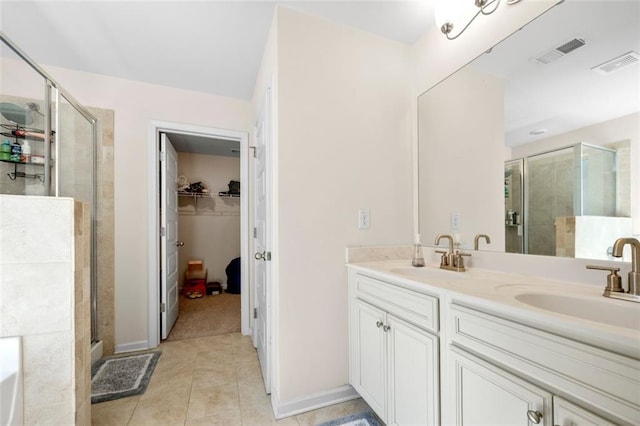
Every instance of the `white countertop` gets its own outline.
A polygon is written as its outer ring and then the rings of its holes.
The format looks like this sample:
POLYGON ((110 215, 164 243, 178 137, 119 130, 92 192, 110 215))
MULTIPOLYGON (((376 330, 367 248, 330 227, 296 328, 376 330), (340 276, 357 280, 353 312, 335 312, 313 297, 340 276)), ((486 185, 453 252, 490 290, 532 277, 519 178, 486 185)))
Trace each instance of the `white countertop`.
POLYGON ((428 265, 423 268, 413 268, 408 260, 387 260, 373 262, 351 263, 346 266, 367 275, 378 278, 412 290, 434 295, 446 300, 478 309, 520 323, 640 360, 640 303, 606 298, 602 294, 606 281, 603 276, 603 286, 584 285, 529 276, 472 268, 464 272, 443 271, 436 265, 428 265), (566 309, 575 311, 575 315, 567 315, 533 306, 520 300, 524 295, 537 294, 556 296, 561 301, 568 296, 566 309), (611 309, 612 315, 625 316, 610 319, 626 326, 611 325, 592 319, 603 315, 604 308, 611 309), (572 304, 583 303, 585 310, 572 304))

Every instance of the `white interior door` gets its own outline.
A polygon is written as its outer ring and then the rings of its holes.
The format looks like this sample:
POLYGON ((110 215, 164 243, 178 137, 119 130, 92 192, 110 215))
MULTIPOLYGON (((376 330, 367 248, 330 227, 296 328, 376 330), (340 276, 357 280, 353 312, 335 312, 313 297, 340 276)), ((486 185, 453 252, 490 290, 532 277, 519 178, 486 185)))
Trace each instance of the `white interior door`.
POLYGON ((179 307, 178 282, 178 222, 177 199, 177 153, 165 133, 160 133, 161 165, 160 187, 161 247, 161 289, 160 293, 161 321, 161 339, 166 339, 178 316, 179 307))
POLYGON ((254 204, 255 208, 254 223, 255 228, 254 237, 255 262, 254 275, 254 287, 255 291, 254 308, 253 342, 257 350, 267 394, 271 392, 270 381, 271 377, 270 364, 270 334, 269 330, 270 310, 270 242, 269 201, 268 148, 268 127, 269 91, 268 89, 263 113, 256 124, 254 152, 255 159, 254 164, 254 204))

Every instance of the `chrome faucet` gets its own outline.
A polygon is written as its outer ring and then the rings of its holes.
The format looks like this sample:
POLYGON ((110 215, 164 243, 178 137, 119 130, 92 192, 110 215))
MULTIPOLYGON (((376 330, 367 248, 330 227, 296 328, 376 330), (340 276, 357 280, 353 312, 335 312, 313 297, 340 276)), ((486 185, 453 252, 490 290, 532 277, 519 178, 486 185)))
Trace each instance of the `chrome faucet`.
POLYGON ((608 270, 610 273, 607 279, 607 286, 604 291, 603 296, 619 299, 632 301, 640 303, 640 241, 634 238, 619 238, 614 243, 612 252, 612 256, 619 258, 623 256, 623 252, 624 246, 628 244, 631 246, 632 260, 632 268, 628 275, 628 292, 625 292, 621 282, 622 278, 616 274, 621 268, 611 267, 613 268, 590 265, 587 265, 587 269, 591 269, 608 270))
POLYGON ((436 253, 442 254, 440 264, 440 268, 454 271, 461 272, 466 270, 464 266, 463 256, 470 256, 470 254, 463 253, 454 250, 454 240, 451 235, 443 234, 436 235, 435 244, 438 245, 440 240, 444 238, 449 240, 449 251, 437 250, 436 249, 436 253))
POLYGON ((490 238, 488 235, 484 234, 477 234, 474 239, 474 250, 477 251, 479 250, 479 242, 480 238, 484 238, 485 239, 487 244, 490 244, 491 242, 490 238))

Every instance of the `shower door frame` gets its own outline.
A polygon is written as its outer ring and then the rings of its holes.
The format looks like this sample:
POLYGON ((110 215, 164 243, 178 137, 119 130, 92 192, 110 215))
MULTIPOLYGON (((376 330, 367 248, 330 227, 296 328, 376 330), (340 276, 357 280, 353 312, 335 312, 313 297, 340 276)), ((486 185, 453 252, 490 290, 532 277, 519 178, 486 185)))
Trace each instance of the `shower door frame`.
MULTIPOLYGON (((90 238, 90 294, 91 340, 92 344, 98 341, 97 308, 98 304, 97 297, 98 293, 97 284, 97 240, 96 236, 97 224, 96 218, 97 206, 97 193, 96 189, 97 181, 97 118, 84 107, 65 89, 0 30, 0 40, 21 59, 44 79, 44 92, 43 97, 45 109, 44 116, 45 130, 44 135, 45 157, 44 161, 45 189, 45 196, 51 196, 51 145, 52 115, 55 121, 55 129, 59 131, 60 125, 59 108, 61 96, 91 125, 91 163, 90 238), (52 114, 52 101, 56 106, 56 113, 52 114)), ((55 167, 56 176, 55 189, 53 196, 60 197, 59 168, 55 167)), ((59 142, 55 144, 56 154, 56 167, 59 162, 60 143, 62 139, 58 138, 59 142)))

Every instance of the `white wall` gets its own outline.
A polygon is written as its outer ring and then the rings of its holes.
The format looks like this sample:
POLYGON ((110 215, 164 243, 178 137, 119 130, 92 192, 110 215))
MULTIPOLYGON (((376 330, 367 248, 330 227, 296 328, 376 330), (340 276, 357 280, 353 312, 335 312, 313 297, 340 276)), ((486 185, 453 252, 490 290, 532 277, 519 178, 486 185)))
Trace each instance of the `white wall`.
MULTIPOLYGON (((211 127, 231 129, 248 132, 251 128, 251 102, 82 72, 44 65, 45 69, 82 104, 115 110, 114 151, 115 253, 115 297, 116 347, 146 347, 148 336, 147 309, 148 299, 147 243, 148 213, 146 188, 148 172, 147 145, 149 120, 160 120, 211 127)), ((17 87, 29 93, 15 93, 33 97, 41 96, 42 87, 23 87, 22 67, 13 60, 4 59, 2 63, 3 79, 3 89, 17 87)))
POLYGON ((227 191, 229 180, 240 180, 240 158, 178 152, 178 173, 187 177, 190 183, 201 181, 210 191, 214 195, 210 198, 179 197, 178 239, 186 244, 179 251, 179 269, 181 287, 184 280, 184 275, 189 260, 203 260, 208 272, 208 281, 220 281, 226 289, 227 281, 225 269, 229 262, 240 255, 240 198, 222 198, 216 195, 219 191, 227 191))
POLYGON ((278 11, 278 63, 277 204, 278 214, 277 251, 274 256, 279 272, 277 295, 278 317, 276 321, 278 376, 275 390, 280 401, 288 401, 348 384, 347 313, 347 294, 344 250, 345 246, 406 243, 412 242, 409 49, 403 45, 356 30, 280 7, 278 11), (371 212, 371 230, 357 230, 357 213, 359 208, 369 208, 371 212))

